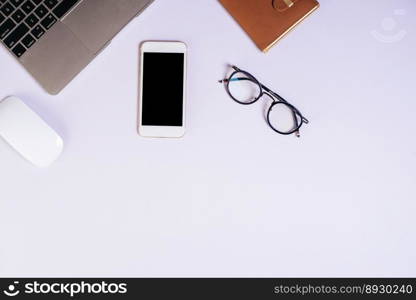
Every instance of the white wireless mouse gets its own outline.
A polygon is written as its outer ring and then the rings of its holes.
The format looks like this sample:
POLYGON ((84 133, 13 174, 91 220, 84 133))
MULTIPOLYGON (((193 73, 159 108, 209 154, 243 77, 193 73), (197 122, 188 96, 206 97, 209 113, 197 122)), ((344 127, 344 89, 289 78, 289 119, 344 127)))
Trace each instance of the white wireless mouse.
POLYGON ((63 150, 63 139, 34 112, 18 98, 13 96, 7 98, 0 102, 0 136, 24 158, 38 167, 46 167, 50 165, 59 157, 63 150))

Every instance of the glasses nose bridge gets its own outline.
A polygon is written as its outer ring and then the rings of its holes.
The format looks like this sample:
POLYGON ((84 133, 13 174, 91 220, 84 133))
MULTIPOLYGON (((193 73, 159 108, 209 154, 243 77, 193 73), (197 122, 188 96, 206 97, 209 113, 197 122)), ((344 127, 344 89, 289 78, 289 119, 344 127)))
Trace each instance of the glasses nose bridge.
POLYGON ((263 99, 272 106, 274 106, 276 102, 280 102, 278 100, 274 95, 267 91, 263 89, 260 96, 259 95, 259 100, 262 99, 263 99), (266 96, 268 97, 263 97, 266 96))

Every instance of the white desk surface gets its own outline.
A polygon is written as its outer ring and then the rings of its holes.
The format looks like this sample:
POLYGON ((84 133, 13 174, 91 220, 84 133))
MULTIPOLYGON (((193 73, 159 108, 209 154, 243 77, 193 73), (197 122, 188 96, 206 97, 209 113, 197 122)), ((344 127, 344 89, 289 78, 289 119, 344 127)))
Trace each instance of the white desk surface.
POLYGON ((4 48, 0 48, 0 98, 10 95, 19 96, 50 123, 65 139, 66 147, 62 157, 49 169, 38 169, 25 162, 4 143, 0 142, 0 276, 416 276, 416 143, 415 58, 416 36, 416 4, 414 0, 321 1, 321 8, 267 54, 261 53, 216 0, 157 0, 142 16, 136 19, 117 36, 109 47, 58 96, 48 96, 4 48), (188 126, 186 138, 179 140, 152 140, 139 137, 136 132, 138 44, 148 39, 181 40, 189 45, 188 126), (303 128, 301 138, 280 136, 268 129, 263 117, 264 102, 246 108, 232 102, 217 82, 227 71, 227 64, 235 64, 247 70, 299 107, 312 122, 303 128), (396 37, 395 43, 384 43, 374 32, 387 38, 396 37))

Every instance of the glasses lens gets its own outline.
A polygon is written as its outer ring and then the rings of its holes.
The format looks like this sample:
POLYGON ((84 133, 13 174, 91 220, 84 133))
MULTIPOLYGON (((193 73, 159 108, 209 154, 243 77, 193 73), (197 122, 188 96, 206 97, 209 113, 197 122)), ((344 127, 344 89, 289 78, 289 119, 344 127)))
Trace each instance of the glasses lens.
POLYGON ((236 72, 238 73, 233 74, 228 83, 228 89, 232 97, 237 101, 244 104, 249 104, 254 102, 260 97, 261 89, 259 85, 255 79, 249 75, 241 72, 236 72))
POLYGON ((301 123, 301 119, 299 115, 294 112, 293 108, 282 102, 276 102, 270 109, 268 115, 268 120, 271 126, 277 131, 284 134, 290 134, 298 130, 301 123))

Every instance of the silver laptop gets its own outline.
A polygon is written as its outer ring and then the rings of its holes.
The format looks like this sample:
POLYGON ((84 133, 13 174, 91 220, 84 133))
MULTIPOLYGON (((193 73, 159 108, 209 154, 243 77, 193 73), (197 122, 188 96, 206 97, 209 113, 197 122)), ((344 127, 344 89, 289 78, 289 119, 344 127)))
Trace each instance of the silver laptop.
POLYGON ((131 20, 142 12, 153 0, 0 0, 0 39, 2 43, 45 89, 49 94, 57 94, 103 49, 107 46, 113 37, 131 20))

